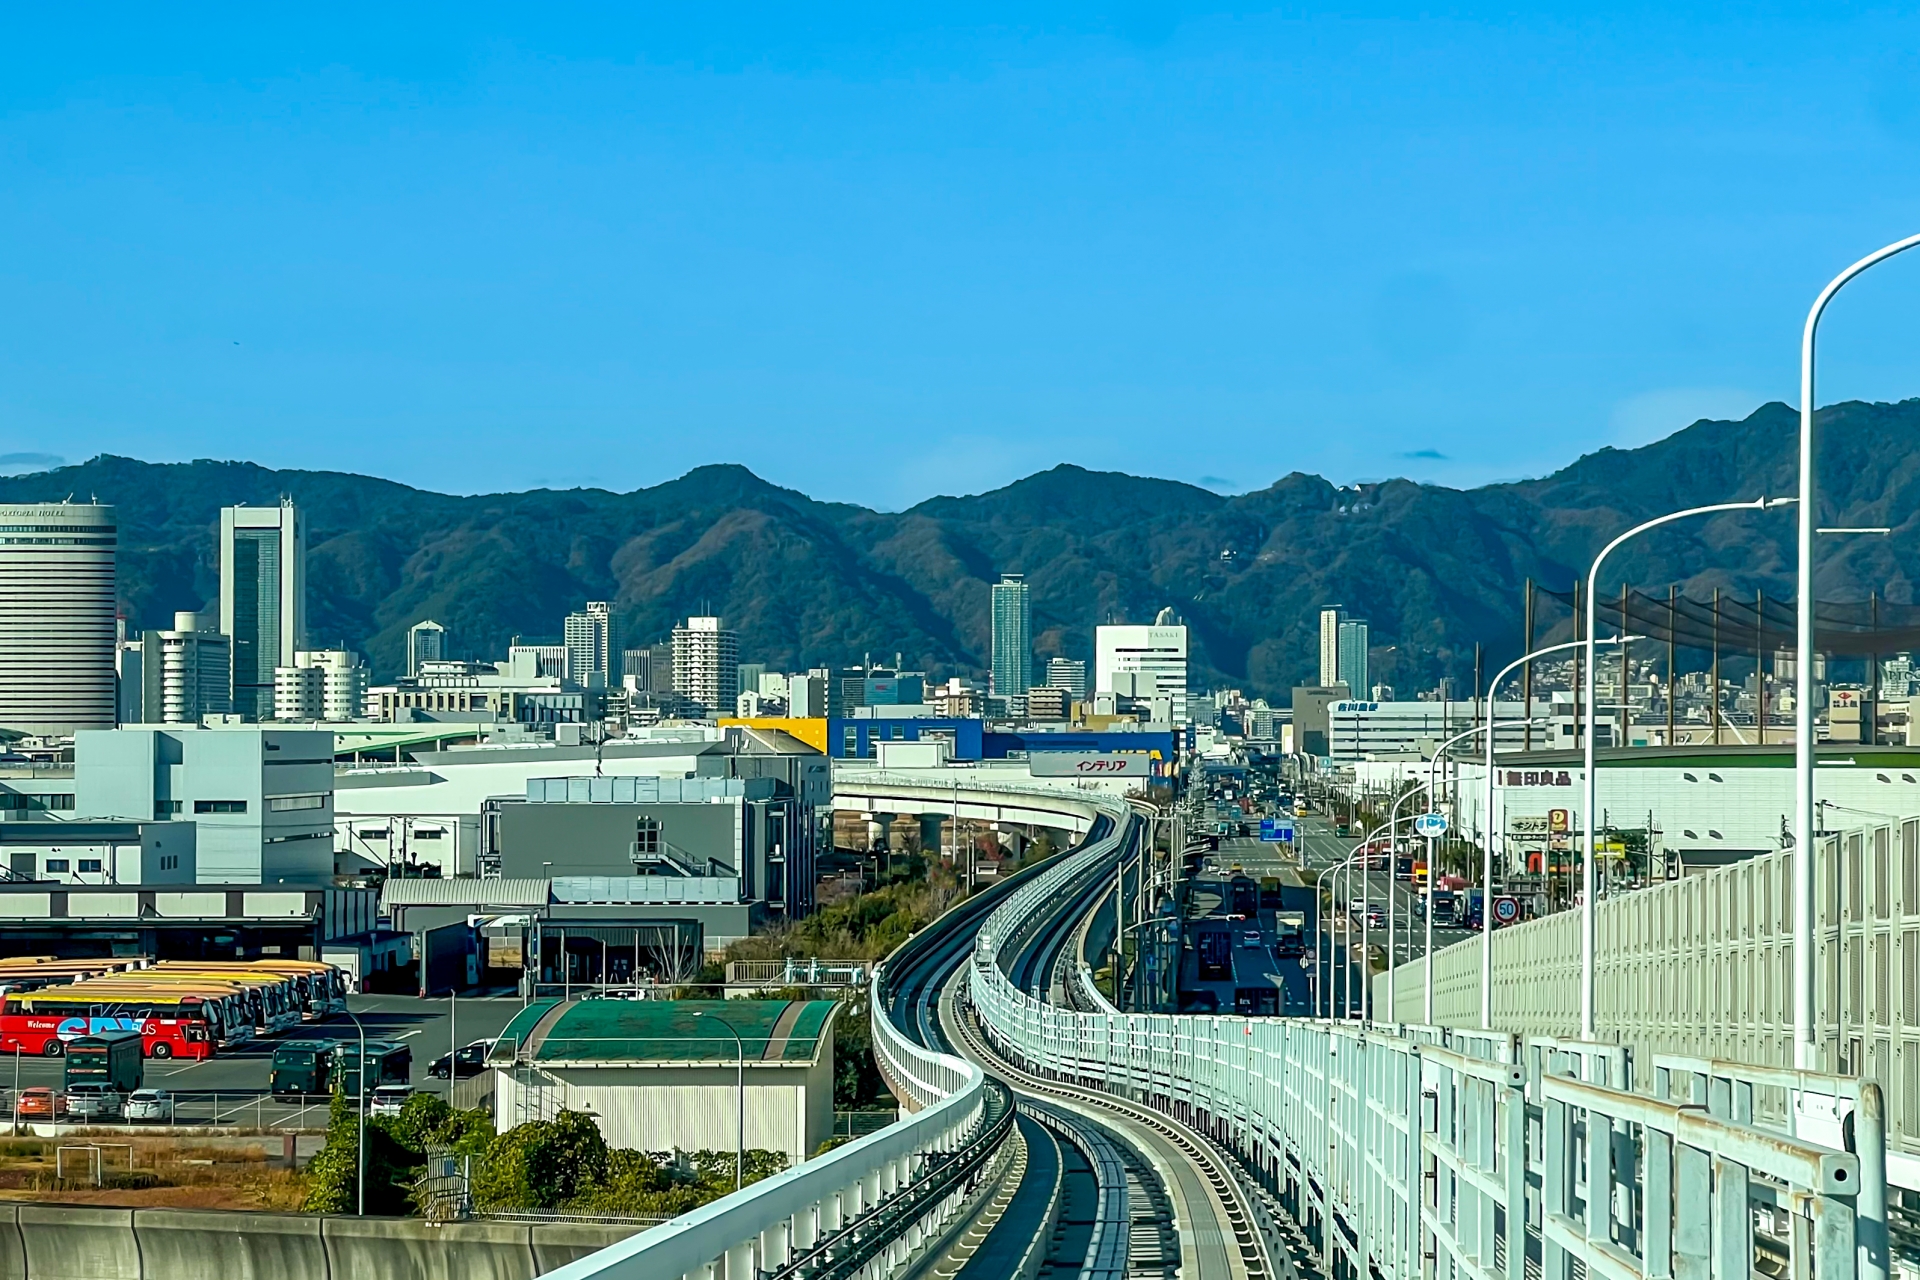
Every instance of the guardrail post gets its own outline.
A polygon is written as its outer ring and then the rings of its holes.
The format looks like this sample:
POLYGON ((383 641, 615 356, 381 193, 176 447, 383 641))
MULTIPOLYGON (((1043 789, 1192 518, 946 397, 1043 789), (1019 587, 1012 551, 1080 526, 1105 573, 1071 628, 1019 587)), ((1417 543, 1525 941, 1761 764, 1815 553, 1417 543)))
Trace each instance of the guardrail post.
POLYGON ((1501 1090, 1502 1120, 1504 1148, 1506 1280, 1526 1280, 1527 1210, 1527 1119, 1524 1084, 1516 1081, 1501 1090))
POLYGON ((724 1255, 726 1280, 755 1280, 757 1274, 754 1255, 757 1242, 757 1238, 734 1245, 724 1255))
POLYGON ((1608 1117, 1590 1109, 1586 1113, 1587 1193, 1586 1204, 1586 1235, 1590 1242, 1612 1242, 1613 1160, 1612 1125, 1608 1117))
POLYGON ((1753 1263, 1752 1214, 1749 1202, 1749 1172, 1747 1166, 1723 1157, 1714 1157, 1712 1161, 1712 1274, 1715 1280, 1749 1280, 1753 1263))
MULTIPOLYGON (((1543 1222, 1552 1217, 1570 1218, 1573 1179, 1572 1160, 1571 1108, 1563 1102, 1547 1099, 1542 1106, 1543 1165, 1542 1170, 1542 1204, 1543 1222)), ((1571 1280, 1571 1258, 1542 1231, 1542 1280, 1571 1280)))
POLYGON ((1854 1150, 1859 1161, 1861 1182, 1855 1202, 1859 1280, 1886 1280, 1890 1268, 1884 1098, 1877 1082, 1861 1081, 1858 1102, 1852 1117, 1854 1150))
POLYGON ((1645 1273, 1649 1280, 1666 1280, 1674 1275, 1673 1250, 1674 1209, 1673 1190, 1674 1168, 1674 1144, 1670 1135, 1649 1126, 1643 1130, 1645 1139, 1642 1244, 1645 1273))

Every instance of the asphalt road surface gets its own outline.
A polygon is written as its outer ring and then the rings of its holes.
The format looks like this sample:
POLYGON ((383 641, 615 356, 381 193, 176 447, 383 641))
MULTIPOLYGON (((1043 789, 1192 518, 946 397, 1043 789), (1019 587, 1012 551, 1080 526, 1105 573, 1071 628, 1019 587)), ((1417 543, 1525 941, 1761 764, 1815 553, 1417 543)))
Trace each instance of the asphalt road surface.
MULTIPOLYGON (((167 1090, 176 1095, 176 1123, 280 1127, 324 1127, 326 1100, 289 1104, 273 1100, 267 1091, 274 1047, 288 1039, 357 1040, 355 1024, 345 1017, 322 1023, 307 1024, 281 1036, 261 1039, 203 1060, 147 1060, 143 1075, 144 1087, 167 1090)), ((498 1035, 523 1005, 518 997, 462 998, 455 1003, 396 995, 350 996, 349 1008, 365 1028, 368 1039, 394 1040, 412 1048, 411 1081, 416 1090, 447 1095, 450 1082, 429 1077, 428 1066, 456 1040, 461 1045, 498 1035)), ((9 1063, 0 1058, 0 1089, 63 1085, 64 1060, 26 1056, 9 1063)))

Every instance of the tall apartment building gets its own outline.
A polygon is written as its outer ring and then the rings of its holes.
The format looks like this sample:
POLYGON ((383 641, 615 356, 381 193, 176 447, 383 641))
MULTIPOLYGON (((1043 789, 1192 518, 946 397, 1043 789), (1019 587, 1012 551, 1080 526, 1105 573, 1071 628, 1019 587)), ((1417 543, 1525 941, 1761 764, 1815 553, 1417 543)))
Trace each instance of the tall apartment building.
POLYGON ((274 672, 277 667, 295 665, 295 654, 305 648, 305 523, 289 498, 273 508, 229 507, 221 510, 220 573, 220 630, 232 639, 232 697, 234 710, 254 720, 265 720, 273 717, 274 672))
POLYGON ((695 717, 713 717, 730 714, 736 705, 738 692, 738 632, 722 628, 718 617, 690 617, 684 627, 675 628, 672 634, 674 691, 695 717))
POLYGON ((575 683, 588 688, 617 687, 621 682, 621 670, 624 654, 620 626, 609 601, 588 602, 585 611, 568 614, 565 622, 563 638, 568 657, 569 678, 575 683))
POLYGON ((80 729, 112 728, 115 722, 116 579, 115 574, 116 525, 114 507, 95 504, 48 503, 0 506, 0 726, 30 733, 70 733, 80 729))
POLYGON ((199 724, 208 716, 231 713, 231 638, 218 630, 215 617, 192 612, 177 612, 172 630, 143 632, 141 640, 141 690, 136 719, 142 724, 199 724))
POLYGON ((1055 657, 1048 661, 1046 687, 1065 689, 1074 701, 1084 700, 1088 691, 1087 664, 1084 660, 1055 657))
POLYGON ((1319 659, 1318 686, 1329 687, 1339 682, 1339 629, 1343 614, 1341 607, 1336 605, 1322 608, 1319 614, 1319 659))
POLYGON ((1188 628, 1183 625, 1109 625, 1096 628, 1096 691, 1144 699, 1163 696, 1170 699, 1174 723, 1185 724, 1188 718, 1188 628))
POLYGON ((1022 575, 1002 573, 1001 580, 992 587, 991 693, 1003 696, 1023 696, 1033 683, 1031 661, 1032 646, 1030 590, 1022 575))
POLYGON ((414 678, 419 675, 423 663, 444 660, 450 657, 447 629, 436 621, 424 620, 409 627, 407 643, 407 675, 414 678))
POLYGON ((1342 617, 1337 634, 1337 682, 1345 684, 1354 698, 1364 698, 1371 687, 1369 659, 1369 629, 1367 621, 1342 617))
POLYGON ((293 666, 276 668, 274 719, 286 721, 351 721, 364 715, 369 682, 367 669, 357 654, 342 649, 298 652, 293 666))

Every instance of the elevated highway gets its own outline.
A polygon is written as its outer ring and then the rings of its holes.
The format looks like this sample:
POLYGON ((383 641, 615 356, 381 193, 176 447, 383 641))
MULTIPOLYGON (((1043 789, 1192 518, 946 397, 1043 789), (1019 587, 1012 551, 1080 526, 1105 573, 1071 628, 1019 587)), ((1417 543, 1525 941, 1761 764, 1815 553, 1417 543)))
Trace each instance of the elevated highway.
POLYGON ((1826 1142, 1758 1124, 1753 1091, 1782 1084, 1727 1061, 1671 1058, 1641 1073, 1622 1046, 1458 1029, 1302 1019, 1116 1013, 1093 988, 1080 927, 1140 825, 1127 805, 1108 798, 1001 785, 993 791, 866 774, 835 783, 835 794, 872 811, 963 813, 1079 831, 1076 848, 972 898, 913 938, 873 978, 875 1057, 911 1113, 900 1123, 554 1273, 566 1277, 738 1280, 793 1276, 1117 1275, 1390 1277, 1500 1280, 1748 1280, 1753 1275, 1883 1280, 1890 1269, 1883 1104, 1874 1082, 1801 1072, 1792 1089, 1851 1100, 1851 1121, 1826 1142), (1146 1236, 1139 1205, 1173 1229, 1146 1236))

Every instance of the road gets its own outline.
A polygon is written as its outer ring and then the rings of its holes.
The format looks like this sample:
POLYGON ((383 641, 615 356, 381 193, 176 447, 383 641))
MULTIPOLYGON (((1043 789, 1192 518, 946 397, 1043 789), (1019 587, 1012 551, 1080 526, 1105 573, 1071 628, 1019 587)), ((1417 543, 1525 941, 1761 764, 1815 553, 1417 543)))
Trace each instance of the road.
MULTIPOLYGON (((344 1018, 308 1025, 282 1036, 257 1040, 238 1049, 197 1061, 148 1059, 144 1072, 144 1085, 176 1094, 176 1122, 303 1127, 325 1126, 325 1100, 293 1105, 274 1101, 266 1094, 274 1047, 288 1039, 355 1040, 357 1035, 353 1021, 344 1018)), ((369 1039, 395 1040, 412 1048, 411 1082, 416 1089, 447 1095, 450 1085, 427 1075, 430 1062, 448 1051, 451 1038, 462 1044, 498 1035, 522 1006, 519 997, 463 998, 455 1005, 444 999, 428 1001, 401 995, 350 996, 349 1009, 362 1023, 369 1039)), ((24 1057, 9 1065, 0 1059, 0 1087, 62 1086, 64 1060, 24 1057)))

